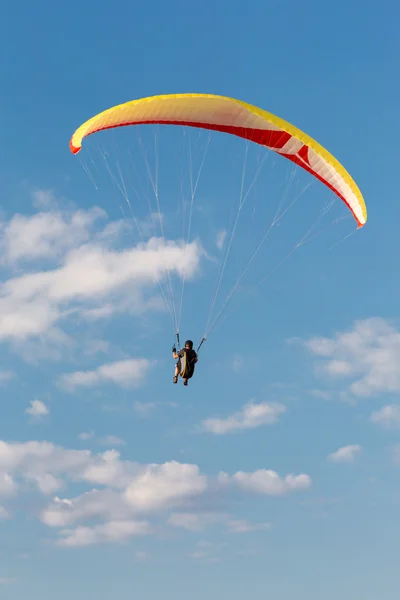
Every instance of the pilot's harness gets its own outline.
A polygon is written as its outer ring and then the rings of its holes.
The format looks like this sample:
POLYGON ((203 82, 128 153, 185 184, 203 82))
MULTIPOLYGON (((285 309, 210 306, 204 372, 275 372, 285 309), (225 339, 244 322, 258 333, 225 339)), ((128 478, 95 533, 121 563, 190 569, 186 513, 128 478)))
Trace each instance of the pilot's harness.
MULTIPOLYGON (((194 359, 193 358, 187 366, 186 361, 186 352, 185 355, 185 359, 180 372, 181 377, 185 378, 188 373, 187 374, 187 369, 189 368, 192 363, 194 359)), ((206 340, 206 339, 207 338, 203 337, 198 347, 196 353, 198 357, 199 353, 199 352, 203 344, 206 340)), ((177 332, 176 335, 177 344, 178 352, 181 348, 180 345, 180 341, 179 332, 177 332)))

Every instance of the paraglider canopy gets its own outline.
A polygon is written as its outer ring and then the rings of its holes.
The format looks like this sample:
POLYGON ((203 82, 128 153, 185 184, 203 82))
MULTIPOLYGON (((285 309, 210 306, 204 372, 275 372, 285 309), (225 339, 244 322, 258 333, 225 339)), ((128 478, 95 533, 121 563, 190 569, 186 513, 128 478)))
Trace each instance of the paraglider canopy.
POLYGON ((301 130, 273 114, 239 100, 211 94, 172 94, 155 96, 131 101, 115 106, 96 115, 81 125, 75 132, 70 141, 70 151, 75 154, 80 151, 83 139, 89 135, 102 130, 131 125, 146 124, 165 124, 187 126, 219 131, 238 136, 267 147, 300 166, 322 182, 342 199, 349 208, 357 222, 358 227, 362 227, 367 221, 367 212, 364 200, 358 186, 344 167, 321 145, 301 130))
MULTIPOLYGON (((114 106, 97 114, 85 122, 75 131, 70 140, 70 150, 74 155, 79 154, 84 138, 100 131, 133 127, 136 133, 149 180, 150 196, 138 177, 140 192, 132 185, 138 203, 132 204, 127 190, 133 173, 137 174, 136 162, 128 150, 128 178, 123 177, 119 156, 113 170, 110 165, 111 145, 107 134, 107 150, 103 152, 98 148, 100 159, 104 164, 112 182, 125 202, 144 245, 145 241, 146 220, 142 221, 135 213, 145 196, 150 212, 147 218, 155 239, 167 247, 168 243, 182 252, 182 260, 165 260, 155 278, 172 321, 177 347, 180 348, 180 328, 185 284, 189 270, 185 262, 192 233, 193 206, 207 151, 211 131, 229 135, 213 137, 225 141, 217 157, 220 162, 211 184, 212 194, 230 200, 235 195, 217 191, 219 180, 223 180, 220 167, 226 161, 226 150, 240 138, 245 141, 245 151, 236 211, 232 212, 230 225, 222 231, 223 237, 216 240, 216 248, 225 255, 219 263, 220 267, 204 331, 197 353, 216 326, 234 294, 239 293, 242 281, 273 230, 277 230, 283 217, 302 195, 312 182, 318 180, 332 192, 333 198, 321 209, 315 221, 292 247, 276 262, 250 291, 244 291, 247 296, 252 293, 284 263, 295 251, 321 232, 315 230, 338 197, 341 201, 336 204, 347 207, 347 215, 331 221, 333 226, 347 217, 355 219, 358 228, 363 227, 367 220, 367 209, 362 195, 356 183, 342 164, 325 148, 307 134, 278 116, 243 101, 219 95, 186 93, 153 96, 134 100, 114 106), (217 299, 234 239, 238 237, 239 221, 244 219, 244 207, 266 158, 270 153, 290 160, 292 173, 288 179, 274 216, 265 220, 260 213, 270 202, 259 202, 260 208, 253 206, 250 225, 259 230, 258 235, 249 236, 251 242, 260 236, 253 252, 247 257, 241 251, 238 255, 240 267, 239 273, 218 309, 217 299), (176 145, 168 143, 167 157, 173 167, 178 162, 182 171, 179 191, 180 205, 167 220, 169 227, 179 213, 183 234, 167 243, 164 228, 164 215, 160 207, 159 186, 158 125, 170 125, 179 127, 163 128, 167 135, 181 131, 183 135, 182 151, 184 155, 186 130, 198 129, 194 137, 200 138, 202 130, 206 130, 208 139, 196 176, 193 169, 192 144, 189 138, 187 146, 189 170, 185 192, 185 162, 181 156, 175 161, 176 145), (141 126, 154 125, 157 133, 154 137, 154 175, 139 131, 154 129, 141 126), (285 202, 296 171, 311 175, 308 182, 290 202, 285 202), (257 164, 254 176, 246 192, 245 177, 249 147, 251 152, 265 155, 257 164), (178 294, 174 293, 174 283, 179 277, 180 283, 178 294), (187 223, 187 235, 183 231, 187 223)), ((95 183, 89 168, 82 164, 91 180, 95 183)), ((303 224, 303 212, 296 223, 303 224)), ((162 196, 172 198, 164 191, 162 196)), ((263 191, 263 200, 269 196, 263 191)), ((123 132, 119 131, 117 135, 123 137, 123 132)), ((269 256, 274 257, 276 253, 270 252, 269 256)), ((192 251, 197 245, 192 242, 192 251)), ((190 330, 194 327, 191 319, 190 330)), ((168 180, 171 171, 168 167, 168 180)))

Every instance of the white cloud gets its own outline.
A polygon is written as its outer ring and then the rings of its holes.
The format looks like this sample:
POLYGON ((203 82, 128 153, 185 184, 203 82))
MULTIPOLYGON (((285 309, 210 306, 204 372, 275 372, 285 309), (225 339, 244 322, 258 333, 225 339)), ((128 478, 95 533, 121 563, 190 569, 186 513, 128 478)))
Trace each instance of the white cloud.
POLYGON ((147 375, 153 363, 154 362, 143 358, 138 359, 128 359, 112 363, 105 364, 100 366, 95 370, 83 371, 78 371, 61 376, 58 381, 60 386, 71 392, 80 387, 94 387, 106 382, 115 384, 125 388, 131 388, 140 385, 147 375))
POLYGON ((273 471, 262 470, 252 473, 238 472, 233 475, 222 473, 215 479, 202 474, 198 466, 171 461, 160 464, 142 464, 127 460, 122 460, 119 452, 115 450, 95 454, 87 450, 70 450, 45 442, 8 443, 0 440, 0 496, 35 491, 52 497, 37 517, 48 527, 56 529, 60 536, 59 544, 69 546, 79 546, 110 542, 118 542, 135 535, 156 533, 157 527, 142 517, 153 520, 165 512, 168 525, 192 531, 199 531, 218 522, 229 532, 242 533, 264 529, 266 524, 252 524, 245 520, 235 520, 221 510, 213 510, 208 502, 221 492, 225 494, 232 485, 246 492, 273 495, 280 495, 309 487, 311 480, 307 475, 289 475, 283 478, 273 471), (91 486, 89 490, 75 497, 60 496, 60 490, 66 490, 70 484, 91 486))
POLYGON ((27 362, 37 366, 40 361, 58 361, 67 353, 72 351, 76 343, 70 336, 56 328, 52 328, 41 334, 36 337, 16 339, 12 339, 12 348, 27 362))
POLYGON ((162 224, 165 228, 165 217, 162 212, 154 211, 149 214, 147 218, 139 220, 138 224, 143 237, 145 238, 157 235, 157 231, 160 231, 160 227, 162 224))
POLYGON ((193 552, 189 553, 189 557, 196 560, 200 560, 202 559, 209 563, 213 563, 220 562, 220 556, 218 556, 223 548, 225 548, 227 544, 224 542, 219 543, 211 542, 204 540, 202 540, 197 543, 193 552))
POLYGON ((110 303, 106 303, 98 307, 94 308, 82 309, 81 313, 84 318, 89 321, 96 321, 104 318, 111 317, 116 311, 114 304, 110 303))
POLYGON ((275 471, 271 470, 261 469, 252 473, 248 473, 240 471, 233 475, 232 481, 245 491, 268 495, 282 495, 286 493, 298 490, 303 490, 309 488, 311 484, 311 478, 305 474, 301 474, 296 476, 291 474, 282 478, 275 471))
POLYGON ((144 472, 143 472, 130 483, 125 492, 125 497, 130 504, 137 509, 145 509, 150 510, 162 507, 172 506, 181 504, 183 500, 201 494, 206 490, 208 485, 207 478, 199 473, 199 469, 196 465, 184 464, 172 461, 159 465, 149 465, 144 472))
POLYGON ((106 216, 104 211, 96 207, 86 211, 77 211, 70 213, 56 211, 48 212, 42 212, 29 216, 16 214, 7 225, 3 226, 2 236, 0 238, 0 244, 3 260, 12 263, 24 260, 29 261, 46 258, 55 259, 68 249, 83 243, 89 239, 92 227, 97 220, 106 216))
POLYGON ((99 490, 95 489, 71 499, 55 497, 51 503, 40 513, 40 518, 43 523, 50 527, 67 527, 73 524, 87 519, 100 518, 107 520, 125 520, 131 518, 133 513, 132 508, 125 500, 120 493, 110 489, 99 490))
POLYGON ((205 431, 219 435, 242 430, 253 429, 265 425, 276 423, 279 419, 280 415, 286 411, 286 407, 278 403, 253 403, 251 402, 244 405, 243 409, 224 419, 220 418, 210 418, 203 421, 202 426, 205 431))
POLYGON ((328 459, 333 462, 353 462, 357 454, 359 454, 362 450, 361 445, 348 445, 338 449, 338 450, 328 456, 328 459))
POLYGON ((216 238, 216 245, 219 250, 222 250, 223 248, 227 233, 227 231, 226 230, 222 230, 218 232, 216 238))
POLYGON ((209 512, 199 513, 188 513, 172 513, 168 520, 168 524, 173 526, 182 528, 191 531, 202 531, 207 527, 227 518, 225 514, 209 512))
POLYGON ((16 582, 16 580, 15 578, 5 577, 0 577, 0 585, 7 585, 12 584, 16 582))
POLYGON ((28 216, 18 215, 0 227, 0 246, 5 261, 13 265, 22 260, 26 266, 39 259, 58 262, 56 266, 42 270, 35 270, 9 278, 0 285, 0 339, 23 340, 51 333, 62 320, 72 316, 102 318, 121 311, 141 315, 146 311, 164 309, 158 293, 158 281, 164 280, 168 269, 172 275, 182 275, 184 268, 186 279, 196 276, 203 251, 198 241, 187 244, 153 238, 132 248, 114 250, 110 245, 116 242, 121 228, 110 222, 100 233, 93 230, 98 219, 107 215, 96 207, 86 211, 62 212, 56 209, 28 216))
POLYGON ((84 432, 80 433, 78 437, 79 437, 80 440, 87 441, 93 439, 95 435, 94 431, 89 431, 91 432, 84 432))
POLYGON ((125 445, 125 441, 119 437, 114 435, 108 435, 100 439, 100 443, 103 445, 108 446, 121 446, 125 445))
POLYGON ((314 397, 318 399, 325 400, 331 400, 333 395, 331 391, 330 390, 312 389, 311 391, 310 389, 310 394, 314 397))
POLYGON ((91 459, 86 466, 82 474, 82 479, 87 482, 97 485, 98 484, 115 488, 121 489, 125 488, 134 476, 141 472, 142 467, 137 463, 130 461, 121 461, 120 452, 115 449, 107 449, 106 451, 92 455, 91 459))
MULTIPOLYGON (((197 465, 184 464, 173 461, 162 464, 141 465, 130 461, 121 461, 119 453, 113 450, 94 455, 90 451, 66 450, 46 442, 27 442, 23 444, 0 442, 0 472, 4 473, 0 481, 0 493, 11 493, 15 488, 14 475, 34 484, 43 493, 50 493, 62 488, 68 480, 85 482, 94 485, 101 485, 121 490, 123 502, 118 504, 119 509, 123 506, 135 511, 161 510, 167 507, 181 504, 184 500, 204 493, 208 486, 208 477, 201 475, 197 465)), ((94 498, 97 507, 100 496, 91 494, 75 501, 79 505, 94 498)), ((70 510, 70 501, 65 500, 62 504, 62 510, 70 510)), ((55 502, 59 510, 61 502, 55 502)))
POLYGON ((8 443, 0 440, 0 473, 6 474, 0 477, 0 490, 5 487, 12 492, 16 487, 13 477, 22 479, 33 484, 43 493, 49 493, 64 486, 60 476, 67 473, 70 478, 78 476, 90 461, 90 453, 86 451, 66 450, 50 443, 33 441, 22 443, 8 443))
POLYGON ((270 529, 271 525, 268 523, 252 523, 246 520, 235 520, 227 522, 227 526, 229 533, 249 533, 253 532, 264 531, 270 529))
POLYGON ((49 414, 49 410, 45 404, 42 401, 38 400, 34 400, 30 402, 30 407, 25 410, 26 413, 34 417, 40 417, 45 416, 49 414))
POLYGON ((245 360, 243 356, 236 355, 238 356, 235 356, 232 362, 232 370, 237 373, 241 372, 243 369, 245 365, 245 360))
POLYGON ((206 558, 209 556, 209 553, 205 551, 201 550, 196 550, 190 553, 189 552, 189 557, 194 559, 196 560, 206 558))
POLYGON ((0 370, 0 383, 8 381, 14 378, 15 377, 15 373, 11 371, 0 370))
POLYGON ((137 551, 134 553, 134 557, 135 561, 142 562, 146 560, 148 560, 149 556, 148 552, 142 551, 137 551))
POLYGON ((400 362, 400 333, 393 325, 381 318, 371 318, 355 322, 353 329, 335 334, 333 338, 319 337, 312 338, 305 342, 307 348, 323 362, 317 364, 325 374, 335 378, 349 378, 354 379, 349 385, 349 391, 355 396, 364 397, 384 393, 398 393, 400 389, 400 370, 398 366, 400 362))
POLYGON ((185 513, 172 513, 168 520, 168 524, 173 526, 182 528, 194 532, 198 532, 216 524, 221 524, 225 526, 225 530, 229 533, 247 533, 261 531, 271 528, 269 523, 253 523, 247 520, 238 520, 230 519, 228 514, 219 512, 202 512, 193 513, 187 512, 185 513))
POLYGON ((58 540, 59 545, 69 547, 81 547, 104 543, 113 543, 125 541, 134 536, 149 535, 152 531, 151 526, 145 521, 111 521, 106 523, 97 525, 92 527, 80 526, 75 529, 66 529, 60 531, 61 539, 58 540))
POLYGON ((6 471, 2 471, 2 467, 0 462, 0 496, 6 496, 14 494, 17 489, 17 486, 12 476, 6 471))
POLYGON ((6 290, 7 283, 0 285, 0 308, 1 312, 0 321, 0 340, 8 339, 21 340, 29 338, 31 336, 36 336, 51 329, 55 323, 61 316, 61 314, 57 307, 53 306, 44 298, 36 297, 32 298, 30 302, 17 298, 15 293, 6 290))
POLYGON ((381 425, 388 428, 393 427, 400 427, 400 404, 391 404, 383 407, 379 410, 372 413, 370 418, 371 422, 381 425))
POLYGON ((32 192, 33 206, 37 209, 58 209, 59 203, 52 189, 37 189, 32 192))
POLYGON ((0 505, 0 520, 4 520, 10 518, 10 515, 6 508, 0 505))
POLYGON ((127 461, 124 462, 120 460, 120 453, 113 449, 91 457, 87 462, 81 474, 81 478, 88 483, 95 485, 102 485, 122 489, 126 488, 137 475, 147 468, 133 462, 127 461))
MULTIPOLYGON (((197 465, 172 461, 161 464, 142 465, 134 462, 121 460, 119 452, 112 450, 97 454, 84 450, 70 450, 45 442, 8 443, 0 441, 0 470, 3 474, 4 487, 8 490, 14 488, 13 475, 34 483, 41 491, 46 492, 48 486, 42 484, 47 481, 59 487, 64 485, 63 477, 73 481, 83 481, 92 485, 100 485, 123 490, 125 501, 136 510, 152 510, 177 504, 191 497, 203 494, 208 488, 209 484, 207 476, 201 474, 197 465)), ((253 473, 239 472, 231 476, 222 472, 218 478, 220 485, 228 484, 232 482, 248 490, 252 489, 266 493, 279 494, 293 489, 309 487, 311 481, 308 475, 288 475, 282 479, 275 471, 263 469, 253 473)))
POLYGON ((101 445, 106 446, 125 446, 125 441, 118 436, 114 435, 108 435, 99 438, 95 438, 95 432, 93 431, 83 432, 78 435, 78 438, 83 441, 95 440, 95 442, 101 445))
POLYGON ((155 403, 151 402, 145 402, 135 401, 133 407, 136 413, 143 417, 147 417, 149 416, 151 412, 153 412, 156 406, 155 403))
POLYGON ((88 356, 92 356, 101 353, 107 354, 109 351, 110 345, 108 341, 104 340, 91 340, 86 344, 85 353, 88 356))

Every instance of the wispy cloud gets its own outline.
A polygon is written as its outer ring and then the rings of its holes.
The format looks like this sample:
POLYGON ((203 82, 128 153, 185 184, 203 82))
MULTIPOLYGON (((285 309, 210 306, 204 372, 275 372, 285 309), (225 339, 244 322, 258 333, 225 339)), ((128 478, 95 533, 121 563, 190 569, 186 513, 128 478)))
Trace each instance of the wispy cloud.
POLYGON ((400 404, 391 404, 383 407, 379 410, 372 413, 370 418, 371 422, 378 424, 387 428, 395 427, 398 428, 400 427, 400 404))
POLYGON ((78 435, 79 439, 83 441, 87 441, 93 439, 95 435, 95 433, 94 431, 91 431, 87 432, 83 432, 78 435))
POLYGON ((117 436, 113 435, 107 435, 106 437, 100 438, 99 443, 105 446, 109 446, 115 447, 120 446, 124 446, 126 443, 123 439, 117 436))
POLYGON ((134 560, 137 562, 141 562, 145 561, 149 559, 149 553, 145 551, 136 551, 134 554, 134 560))
POLYGON ((100 353, 106 354, 109 352, 110 346, 109 342, 105 340, 90 340, 86 345, 84 352, 87 356, 93 356, 100 353))
POLYGON ((64 529, 60 531, 60 538, 58 541, 59 546, 72 547, 81 547, 104 543, 116 543, 125 541, 132 537, 137 536, 149 535, 152 531, 152 528, 147 521, 122 520, 124 521, 111 521, 103 524, 99 524, 91 527, 87 526, 80 526, 73 529, 64 529))
POLYGON ((8 510, 4 507, 0 505, 0 520, 5 520, 9 518, 10 518, 10 514, 8 510))
POLYGON ((218 524, 222 526, 224 531, 228 533, 233 533, 240 534, 249 533, 267 530, 272 526, 268 523, 255 523, 244 519, 238 520, 232 519, 229 514, 221 512, 206 512, 194 513, 174 513, 169 517, 168 522, 170 525, 183 528, 189 531, 198 532, 203 531, 207 528, 211 527, 215 528, 218 524))
POLYGON ((18 487, 15 481, 11 475, 6 471, 8 470, 3 470, 3 472, 0 472, 0 496, 12 496, 17 491, 18 487))
POLYGON ((329 390, 313 389, 308 392, 315 398, 327 401, 332 399, 333 395, 332 391, 329 390))
POLYGON ((9 577, 0 577, 0 585, 8 585, 13 584, 17 581, 15 578, 9 577))
POLYGON ((168 524, 177 527, 196 532, 202 531, 208 527, 227 519, 226 514, 215 512, 203 512, 199 513, 193 512, 189 512, 185 513, 172 513, 168 520, 168 524))
POLYGON ((240 471, 233 475, 232 480, 234 483, 245 491, 274 496, 281 495, 298 490, 304 490, 309 488, 311 484, 311 479, 307 474, 293 475, 288 475, 282 478, 275 471, 271 470, 261 469, 252 473, 248 473, 240 471))
POLYGON ((194 550, 189 553, 189 557, 194 560, 199 561, 204 561, 210 563, 216 563, 221 561, 221 552, 226 546, 226 544, 222 542, 218 543, 204 540, 200 540, 196 545, 194 550))
POLYGON ((245 520, 234 520, 227 523, 227 528, 228 532, 233 533, 240 534, 256 532, 263 531, 270 529, 271 525, 270 523, 253 523, 249 521, 245 520))
POLYGON ((45 416, 49 414, 49 410, 45 404, 45 403, 39 400, 34 400, 30 402, 30 406, 25 410, 25 413, 36 418, 39 418, 45 416))
POLYGON ((353 462, 358 454, 360 454, 362 450, 362 446, 355 444, 357 445, 348 445, 340 448, 336 451, 332 453, 328 456, 328 459, 333 462, 353 462))
POLYGON ((147 417, 155 410, 156 406, 156 404, 152 402, 145 402, 135 401, 133 407, 136 413, 143 417, 147 417))
POLYGON ((279 403, 259 403, 249 402, 243 406, 242 410, 235 413, 225 418, 210 418, 203 421, 202 426, 203 430, 217 435, 221 435, 235 432, 243 430, 253 429, 264 425, 268 425, 276 423, 281 415, 286 411, 286 407, 279 403))
POLYGON ((233 358, 232 363, 232 370, 237 373, 241 372, 244 368, 245 364, 245 360, 244 356, 237 355, 233 358))
POLYGON ((66 390, 71 392, 80 387, 87 388, 95 387, 104 383, 110 383, 125 388, 132 388, 138 386, 144 381, 153 363, 154 362, 143 358, 134 358, 101 365, 94 370, 82 371, 78 371, 68 374, 62 375, 58 380, 58 385, 66 390))
POLYGON ((400 370, 398 366, 400 362, 400 333, 393 325, 381 318, 370 318, 355 323, 352 329, 344 332, 339 332, 331 338, 323 337, 315 337, 304 342, 305 346, 321 360, 317 364, 319 371, 333 378, 349 380, 348 392, 358 397, 365 397, 382 393, 398 393, 400 389, 400 370))
POLYGON ((125 441, 118 436, 111 434, 96 438, 94 430, 86 432, 83 432, 78 435, 78 438, 83 441, 88 441, 93 440, 95 444, 98 444, 102 446, 114 447, 123 446, 125 445, 125 441))
POLYGON ((15 377, 15 373, 11 371, 1 370, 0 371, 0 383, 9 381, 15 377))
POLYGON ((55 193, 53 189, 38 188, 32 191, 32 203, 34 207, 38 210, 59 210, 60 202, 55 193))
POLYGON ((217 233, 216 240, 216 245, 219 250, 222 250, 224 245, 227 234, 227 231, 225 230, 221 230, 217 233))

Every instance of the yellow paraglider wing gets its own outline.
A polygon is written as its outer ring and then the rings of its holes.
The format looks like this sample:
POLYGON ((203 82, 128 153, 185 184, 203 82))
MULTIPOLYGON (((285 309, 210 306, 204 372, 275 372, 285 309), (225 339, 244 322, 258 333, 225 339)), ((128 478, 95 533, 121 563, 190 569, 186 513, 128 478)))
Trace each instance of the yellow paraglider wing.
POLYGON ((167 124, 196 127, 223 132, 238 136, 267 147, 290 160, 306 170, 322 182, 342 199, 351 211, 360 228, 366 223, 367 217, 366 206, 362 195, 354 180, 347 171, 327 150, 305 133, 279 117, 242 101, 227 97, 209 94, 174 94, 156 96, 135 100, 115 106, 96 115, 81 125, 75 132, 70 141, 70 151, 75 154, 80 151, 83 138, 98 131, 122 126, 144 124, 167 124))

